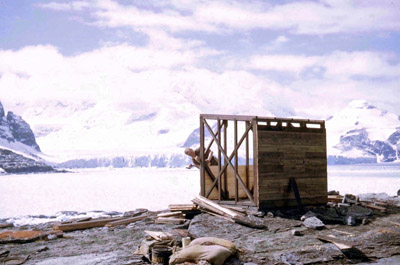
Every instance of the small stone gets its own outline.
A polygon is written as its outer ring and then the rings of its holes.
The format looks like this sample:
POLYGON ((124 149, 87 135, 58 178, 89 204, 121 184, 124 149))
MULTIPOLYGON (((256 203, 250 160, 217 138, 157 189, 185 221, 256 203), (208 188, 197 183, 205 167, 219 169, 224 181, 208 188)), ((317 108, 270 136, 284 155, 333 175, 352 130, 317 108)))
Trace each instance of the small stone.
POLYGON ((303 221, 304 221, 308 218, 313 217, 317 216, 316 215, 314 212, 310 211, 306 212, 303 216, 301 216, 300 220, 303 221))
POLYGON ((351 194, 345 194, 343 198, 342 203, 357 204, 359 201, 359 197, 351 194))
POLYGON ((335 207, 338 205, 334 202, 328 202, 327 205, 329 207, 335 207))
POLYGON ((292 230, 291 231, 291 235, 294 236, 300 236, 303 234, 298 230, 294 229, 292 230))
POLYGON ((48 240, 52 240, 57 239, 57 235, 53 234, 49 234, 47 237, 48 240))
POLYGON ((347 216, 345 220, 347 225, 351 226, 355 226, 356 225, 356 221, 355 217, 350 215, 351 216, 347 216))
POLYGON ((274 216, 275 215, 271 212, 269 212, 265 215, 269 218, 273 218, 274 216))
POLYGON ((310 218, 306 218, 303 223, 307 228, 311 228, 317 230, 323 229, 325 225, 324 224, 321 220, 316 217, 308 217, 310 218))
POLYGON ((43 246, 39 248, 35 251, 37 252, 41 252, 49 250, 49 248, 47 246, 43 246))

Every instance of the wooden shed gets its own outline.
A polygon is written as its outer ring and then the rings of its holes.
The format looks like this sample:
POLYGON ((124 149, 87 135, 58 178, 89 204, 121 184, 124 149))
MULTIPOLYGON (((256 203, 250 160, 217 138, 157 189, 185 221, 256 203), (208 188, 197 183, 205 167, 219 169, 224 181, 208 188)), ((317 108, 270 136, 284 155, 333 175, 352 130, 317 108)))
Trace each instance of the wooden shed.
POLYGON ((227 204, 249 205, 256 206, 260 209, 297 206, 327 204, 327 163, 325 122, 321 120, 293 119, 250 116, 203 114, 200 117, 200 150, 201 163, 200 168, 201 190, 200 195, 227 204), (214 154, 219 161, 218 166, 210 166, 203 162, 206 154, 214 144, 217 150, 214 154), (204 142, 206 134, 212 139, 209 143, 204 142), (231 145, 229 153, 228 140, 231 145), (233 127, 228 129, 228 124, 233 127), (230 136, 229 131, 233 132, 230 136))

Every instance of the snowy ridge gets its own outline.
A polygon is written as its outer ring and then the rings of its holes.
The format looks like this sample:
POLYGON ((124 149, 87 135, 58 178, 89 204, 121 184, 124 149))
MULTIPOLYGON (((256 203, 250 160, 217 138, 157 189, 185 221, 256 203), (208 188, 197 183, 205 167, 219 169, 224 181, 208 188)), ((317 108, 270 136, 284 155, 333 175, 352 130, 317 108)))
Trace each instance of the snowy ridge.
POLYGON ((344 109, 331 118, 327 120, 326 124, 327 130, 327 136, 328 154, 332 163, 343 163, 400 162, 399 158, 400 148, 400 121, 399 116, 380 109, 368 102, 363 100, 354 100, 344 109))
POLYGON ((102 157, 80 158, 69 160, 61 163, 57 165, 57 167, 64 168, 91 168, 104 167, 121 168, 126 167, 130 168, 137 167, 168 167, 172 168, 183 167, 189 165, 191 161, 189 157, 183 154, 172 154, 158 154, 136 155, 116 156, 102 157))
MULTIPOLYGON (((0 145, 13 150, 66 167, 80 168, 87 167, 178 167, 185 166, 189 159, 182 154, 185 147, 197 147, 199 143, 199 113, 222 113, 267 116, 276 116, 261 105, 233 105, 228 107, 224 113, 219 107, 215 109, 207 104, 212 99, 205 97, 194 100, 193 96, 178 90, 171 94, 160 90, 160 95, 150 96, 154 101, 146 99, 148 93, 125 101, 77 99, 70 99, 61 101, 45 100, 38 102, 24 102, 14 106, 29 122, 43 153, 36 152, 31 148, 2 140, 0 145)), ((365 100, 354 100, 344 109, 326 121, 329 164, 400 162, 400 121, 397 115, 378 108, 365 100)), ((228 154, 234 145, 228 141, 228 154)), ((206 129, 207 141, 211 139, 206 129)), ((232 129, 232 126, 228 126, 228 135, 232 129)), ((214 129, 217 124, 209 123, 214 129)), ((245 129, 239 128, 239 134, 245 129)))

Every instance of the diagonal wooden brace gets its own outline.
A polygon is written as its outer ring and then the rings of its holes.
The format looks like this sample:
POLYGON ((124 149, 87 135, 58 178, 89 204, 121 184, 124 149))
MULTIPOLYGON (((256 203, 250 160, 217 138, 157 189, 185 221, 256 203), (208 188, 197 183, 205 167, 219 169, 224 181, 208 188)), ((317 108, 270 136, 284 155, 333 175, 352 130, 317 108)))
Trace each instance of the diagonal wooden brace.
MULTIPOLYGON (((227 162, 218 174, 217 177, 213 182, 211 186, 207 192, 205 197, 207 198, 211 193, 215 186, 217 185, 219 177, 223 174, 226 169, 228 165, 227 162)), ((251 123, 247 128, 245 132, 238 143, 237 148, 237 149, 240 148, 241 145, 246 137, 248 133, 252 127, 251 123)), ((235 150, 234 149, 228 159, 230 161, 232 160, 235 154, 235 150)), ((224 153, 224 151, 221 152, 224 153)), ((224 150, 223 148, 222 150, 224 150)))
MULTIPOLYGON (((253 196, 252 196, 250 191, 248 190, 240 176, 239 176, 237 171, 227 156, 224 150, 217 140, 216 137, 211 128, 208 124, 206 120, 204 120, 204 123, 209 131, 211 135, 216 143, 218 147, 218 148, 224 156, 228 163, 231 167, 235 173, 235 176, 236 178, 239 182, 245 192, 250 200, 254 202, 253 196)), ((244 139, 244 137, 242 137, 242 143, 244 139)), ((239 145, 236 147, 239 148, 239 145)))

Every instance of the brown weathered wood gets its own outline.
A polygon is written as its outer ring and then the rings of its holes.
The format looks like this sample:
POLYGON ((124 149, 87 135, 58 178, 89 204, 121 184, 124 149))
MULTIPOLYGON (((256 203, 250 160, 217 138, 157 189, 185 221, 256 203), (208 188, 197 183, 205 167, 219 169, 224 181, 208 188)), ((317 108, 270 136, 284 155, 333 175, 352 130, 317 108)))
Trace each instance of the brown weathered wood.
MULTIPOLYGON (((290 175, 297 178, 297 179, 302 178, 312 178, 316 179, 321 178, 325 178, 327 177, 327 173, 322 171, 316 171, 314 172, 291 172, 290 175)), ((287 179, 289 175, 285 172, 279 172, 275 173, 271 172, 268 173, 264 172, 259 172, 259 178, 260 180, 269 179, 287 179)))
MULTIPOLYGON (((230 164, 234 170, 234 168, 231 162, 230 162, 234 156, 236 148, 235 150, 233 150, 229 158, 227 156, 224 150, 221 150, 222 155, 223 153, 224 158, 227 162, 218 174, 219 175, 223 173, 230 164)), ((237 148, 240 148, 241 145, 249 131, 250 131, 251 127, 248 127, 237 145, 237 148)), ((217 179, 216 181, 215 179, 212 185, 206 194, 207 196, 204 197, 208 197, 211 193, 212 189, 214 188, 217 183, 217 179)), ((207 122, 205 121, 204 123, 212 136, 214 139, 215 141, 216 137, 217 136, 215 136, 207 122)), ((218 145, 218 143, 216 140, 219 149, 222 149, 221 145, 218 145)), ((249 193, 247 191, 246 194, 251 194, 249 193)), ((242 182, 240 178, 241 183, 243 183, 243 180, 242 182)), ((251 195, 249 196, 252 197, 251 195)), ((246 187, 245 190, 246 191, 246 187)))
MULTIPOLYGON (((221 181, 221 174, 219 174, 217 175, 218 189, 218 199, 220 202, 222 198, 221 181)), ((218 144, 221 145, 221 126, 220 119, 217 120, 218 124, 218 144)), ((222 171, 221 170, 221 151, 222 150, 218 149, 218 172, 222 171)), ((227 150, 225 149, 224 149, 225 151, 227 150)))
MULTIPOLYGON (((235 194, 234 193, 234 181, 235 177, 234 172, 231 167, 228 167, 225 171, 227 174, 227 180, 228 184, 225 186, 227 187, 226 194, 228 194, 229 195, 225 197, 225 201, 227 199, 234 199, 235 194)), ((254 186, 254 180, 253 167, 251 167, 249 171, 249 184, 248 188, 249 190, 253 190, 254 186)), ((218 199, 218 193, 216 189, 213 189, 211 193, 207 198, 214 200, 218 199)), ((247 195, 241 187, 240 185, 239 187, 239 199, 241 200, 248 197, 247 196, 247 195)), ((240 177, 245 175, 246 167, 243 165, 239 165, 238 168, 239 173, 240 177)), ((206 189, 209 189, 211 187, 212 183, 209 178, 206 177, 206 189)), ((216 166, 210 166, 210 170, 215 174, 219 173, 218 172, 218 167, 216 166)))
POLYGON ((197 209, 197 206, 194 204, 170 204, 168 207, 170 211, 192 211, 197 209))
MULTIPOLYGON (((235 174, 238 175, 238 149, 237 144, 238 138, 237 133, 237 120, 234 120, 234 149, 235 153, 234 158, 235 156, 235 166, 234 171, 235 169, 235 174)), ((235 200, 236 202, 239 200, 238 193, 239 193, 238 180, 239 179, 235 178, 235 200)))
POLYGON ((253 142, 253 159, 254 183, 254 191, 253 193, 255 198, 255 202, 257 206, 258 208, 260 204, 259 195, 259 180, 258 161, 258 157, 259 153, 258 148, 258 128, 257 121, 258 120, 254 119, 250 122, 252 122, 253 142))
POLYGON ((211 119, 215 120, 219 119, 224 120, 229 120, 233 121, 235 119, 242 121, 251 120, 255 117, 254 116, 238 115, 229 115, 211 114, 201 114, 200 116, 205 118, 206 119, 211 119))
POLYGON ((198 203, 200 201, 202 202, 202 206, 201 204, 200 206, 208 208, 208 209, 217 213, 223 213, 221 214, 227 216, 232 217, 237 217, 241 215, 241 213, 235 211, 230 209, 225 208, 218 204, 213 202, 213 201, 207 199, 207 198, 200 196, 196 196, 196 202, 194 203, 198 203))
POLYGON ((369 204, 370 203, 361 202, 361 205, 364 207, 379 211, 384 213, 388 210, 384 207, 383 207, 375 205, 369 204))
POLYGON ((145 219, 147 216, 147 214, 144 214, 144 215, 133 217, 127 218, 123 218, 125 219, 110 222, 105 225, 108 227, 115 227, 121 225, 127 225, 131 223, 139 221, 145 219))
POLYGON ((232 120, 236 119, 239 121, 253 121, 251 120, 255 119, 258 121, 285 122, 303 122, 307 124, 320 124, 324 129, 325 127, 325 122, 322 120, 301 119, 287 118, 265 117, 256 116, 236 115, 232 115, 210 114, 201 114, 200 116, 205 118, 208 119, 212 119, 216 120, 217 119, 232 120))
POLYGON ((186 222, 186 219, 182 218, 174 218, 162 217, 158 217, 155 221, 155 223, 160 224, 182 224, 186 222))
POLYGON ((341 250, 343 250, 350 249, 354 247, 352 242, 351 244, 351 242, 339 239, 332 236, 318 235, 317 235, 314 237, 322 241, 332 243, 336 246, 341 250))
POLYGON ((96 227, 101 227, 111 222, 120 220, 124 219, 121 217, 113 217, 115 218, 110 218, 91 220, 92 221, 83 222, 68 224, 64 224, 54 225, 53 228, 55 230, 60 230, 64 232, 65 232, 88 229, 96 227))
POLYGON ((200 153, 201 157, 200 166, 200 175, 201 189, 200 193, 204 196, 206 191, 205 188, 205 178, 204 159, 204 120, 203 116, 200 116, 200 153))
POLYGON ((269 138, 278 139, 288 139, 293 140, 291 139, 300 140, 314 140, 312 139, 320 140, 324 140, 327 133, 303 132, 282 131, 277 131, 259 130, 259 139, 266 140, 271 139, 269 138))
MULTIPOLYGON (((259 207, 262 209, 278 208, 283 207, 293 207, 297 206, 297 203, 295 199, 290 199, 270 200, 264 200, 260 199, 260 202, 259 207)), ((302 201, 303 205, 325 205, 327 202, 327 197, 325 196, 321 196, 319 197, 307 198, 303 198, 302 201)))
POLYGON ((341 195, 328 195, 327 200, 328 198, 328 202, 342 203, 341 202, 343 201, 343 196, 341 195))
POLYGON ((178 217, 183 217, 185 216, 182 211, 177 211, 173 212, 170 212, 157 214, 157 217, 175 217, 180 216, 178 217))
MULTIPOLYGON (((245 140, 245 150, 246 168, 245 181, 246 187, 249 187, 249 134, 247 134, 245 140)), ((246 126, 247 128, 250 124, 250 122, 246 121, 246 126)))
MULTIPOLYGON (((227 150, 227 133, 228 121, 226 120, 224 120, 224 150, 228 151, 227 150)), ((223 172, 224 182, 224 189, 226 193, 227 194, 225 194, 228 199, 229 196, 229 192, 227 187, 228 185, 227 172, 225 171, 223 172)), ((225 156, 224 159, 224 165, 228 164, 227 163, 225 156)), ((218 170, 221 171, 221 170, 222 169, 218 170)))
MULTIPOLYGON (((211 170, 207 164, 204 164, 204 168, 206 172, 209 177, 213 182, 212 186, 207 190, 205 197, 209 197, 212 191, 217 184, 221 174, 219 172, 217 176, 216 178, 214 174, 211 170)), ((225 198, 225 194, 224 190, 221 190, 222 191, 217 193, 220 194, 217 196, 223 196, 221 197, 225 198)), ((219 184, 217 188, 219 192, 220 191, 221 187, 219 184)), ((218 171, 220 172, 222 171, 218 171)))
POLYGON ((265 146, 259 146, 259 151, 260 153, 265 152, 276 152, 293 153, 297 153, 316 152, 326 152, 326 147, 321 145, 322 146, 294 146, 286 145, 288 146, 271 145, 267 145, 269 146, 263 145, 265 146))

